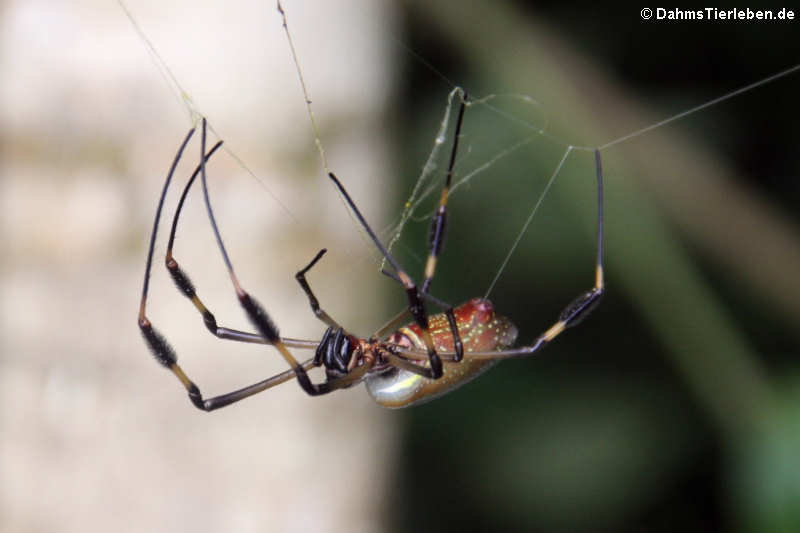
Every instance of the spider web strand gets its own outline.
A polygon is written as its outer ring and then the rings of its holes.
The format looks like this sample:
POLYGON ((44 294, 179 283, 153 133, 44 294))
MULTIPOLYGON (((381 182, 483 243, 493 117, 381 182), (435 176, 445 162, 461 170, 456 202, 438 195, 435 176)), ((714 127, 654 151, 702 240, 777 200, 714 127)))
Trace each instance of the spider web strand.
POLYGON ((511 257, 515 251, 547 194, 564 164, 568 156, 574 147, 569 145, 538 199, 527 219, 502 263, 497 273, 488 288, 484 296, 485 299, 488 299, 489 295, 501 276, 511 257))
POLYGON ((800 63, 768 77, 752 83, 682 112, 628 134, 598 147, 598 150, 602 150, 620 143, 683 118, 694 113, 732 98, 756 88, 792 74, 800 69, 800 63))

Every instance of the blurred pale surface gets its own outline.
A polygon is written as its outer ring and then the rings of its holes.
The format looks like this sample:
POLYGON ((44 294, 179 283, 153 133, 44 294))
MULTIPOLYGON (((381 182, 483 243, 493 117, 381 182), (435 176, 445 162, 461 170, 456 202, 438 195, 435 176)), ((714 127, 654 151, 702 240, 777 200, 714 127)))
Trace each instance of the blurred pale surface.
MULTIPOLYGON (((293 382, 211 415, 194 410, 176 379, 154 362, 140 337, 135 323, 148 238, 158 194, 171 158, 190 124, 185 108, 168 87, 121 8, 113 1, 90 0, 67 3, 25 0, 5 3, 0 28, 0 122, 3 126, 0 165, 0 212, 4 253, 1 260, 0 453, 0 531, 377 531, 383 528, 381 517, 393 450, 395 416, 374 406, 362 389, 310 400, 293 382)), ((286 336, 317 339, 325 327, 315 319, 292 275, 323 246, 331 251, 309 277, 326 310, 352 330, 366 336, 390 314, 381 307, 380 280, 373 256, 324 177, 286 40, 273 2, 130 2, 128 7, 183 86, 235 154, 259 177, 254 180, 225 153, 210 165, 212 195, 220 225, 241 281, 261 300, 286 336)), ((360 201, 368 218, 380 222, 380 198, 389 198, 388 167, 381 116, 389 95, 391 60, 379 37, 392 13, 367 1, 286 5, 330 163, 360 201)), ((226 392, 285 369, 274 350, 214 340, 203 327, 200 318, 169 282, 162 262, 167 226, 159 233, 148 314, 177 350, 183 367, 208 395, 226 392)), ((211 237, 198 189, 191 195, 175 253, 222 325, 247 329, 211 237)), ((183 183, 200 150, 194 142, 176 179, 183 183)), ((177 197, 174 190, 165 203, 168 223, 177 197)))

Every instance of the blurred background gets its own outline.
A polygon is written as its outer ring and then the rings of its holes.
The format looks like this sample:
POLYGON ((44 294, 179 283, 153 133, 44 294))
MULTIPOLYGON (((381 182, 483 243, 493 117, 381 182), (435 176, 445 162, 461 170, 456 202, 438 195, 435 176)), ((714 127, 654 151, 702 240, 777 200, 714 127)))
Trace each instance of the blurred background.
MULTIPOLYGON (((620 143, 616 140, 799 63, 797 22, 675 23, 642 21, 638 9, 531 7, 523 2, 285 2, 286 10, 330 167, 343 180, 374 227, 386 230, 399 217, 434 143, 453 83, 492 101, 467 109, 457 176, 488 166, 452 195, 449 234, 432 292, 453 304, 485 294, 536 201, 569 146, 601 146, 606 180, 607 296, 593 315, 533 359, 506 362, 460 390, 421 407, 391 412, 373 404, 362 388, 313 399, 290 383, 210 415, 193 409, 177 381, 150 358, 135 326, 149 230, 164 175, 191 120, 185 104, 161 73, 118 3, 86 0, 64 5, 35 1, 3 3, 0 13, 0 221, 5 250, 0 263, 1 531, 185 530, 206 531, 795 531, 800 526, 800 376, 798 369, 800 262, 797 102, 800 74, 794 74, 620 143)), ((379 261, 325 178, 281 23, 273 2, 131 2, 129 11, 180 84, 230 148, 209 166, 214 207, 239 278, 266 307, 286 336, 315 339, 324 331, 292 277, 322 246, 330 251, 308 277, 325 309, 353 332, 367 336, 404 305, 404 293, 377 272, 379 261)), ((514 320, 526 344, 551 324, 565 304, 593 283, 595 197, 593 155, 577 148, 570 153, 547 197, 489 295, 498 311, 514 320)), ((275 352, 211 338, 191 305, 173 289, 160 261, 167 232, 161 230, 147 314, 177 349, 183 367, 208 395, 226 392, 285 369, 275 352)), ((175 253, 221 324, 249 329, 233 295, 196 190, 182 221, 175 253)), ((423 270, 428 221, 410 221, 394 249, 414 276, 423 270)), ((193 143, 178 173, 178 184, 190 174, 200 148, 193 143)), ((178 192, 168 195, 164 217, 171 218, 178 192)), ((454 122, 438 162, 444 166, 454 122)))

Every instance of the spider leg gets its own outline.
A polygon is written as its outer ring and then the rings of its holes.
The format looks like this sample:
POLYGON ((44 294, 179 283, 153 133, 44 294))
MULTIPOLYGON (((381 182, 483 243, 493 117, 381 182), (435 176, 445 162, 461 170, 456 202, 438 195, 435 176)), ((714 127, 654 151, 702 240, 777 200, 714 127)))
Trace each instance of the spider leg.
MULTIPOLYGON (((422 289, 422 294, 427 294, 434 276, 438 257, 443 248, 447 224, 447 202, 452 181, 453 171, 460 137, 464 114, 468 97, 465 91, 462 97, 455 129, 452 149, 444 186, 441 193, 440 202, 432 221, 429 233, 429 253, 425 269, 425 278, 422 289)), ((455 352, 454 363, 463 360, 463 346, 455 319, 452 305, 443 308, 447 318, 454 341, 455 352)))
MULTIPOLYGON (((209 331, 219 339, 250 343, 265 344, 265 340, 260 334, 247 332, 219 326, 213 314, 203 303, 197 294, 194 285, 189 277, 181 268, 173 255, 173 251, 177 230, 179 218, 189 191, 193 185, 201 170, 201 165, 197 165, 184 188, 177 206, 172 222, 165 259, 165 265, 176 286, 193 304, 203 317, 204 323, 209 331)), ((293 347, 309 349, 315 348, 317 343, 309 341, 302 341, 295 339, 283 339, 285 343, 293 347)), ((223 142, 219 141, 205 154, 205 161, 209 160, 212 155, 220 148, 223 142)))
MULTIPOLYGON (((197 407, 204 410, 210 410, 218 408, 281 383, 296 376, 294 371, 287 371, 239 391, 204 401, 198 387, 189 379, 177 362, 177 354, 162 335, 154 327, 146 315, 146 306, 156 237, 165 198, 175 170, 185 148, 195 131, 194 127, 188 133, 180 146, 168 173, 157 208, 148 251, 138 321, 139 328, 158 362, 172 371, 185 387, 193 404, 197 407)), ((305 368, 313 365, 313 359, 309 359, 301 365, 305 368)), ((207 159, 219 147, 218 143, 203 159, 207 159)))
POLYGON ((333 173, 329 173, 329 177, 337 187, 347 203, 373 242, 387 260, 392 266, 399 280, 403 285, 406 291, 409 303, 409 311, 422 331, 423 340, 427 349, 430 366, 433 374, 433 379, 439 379, 443 374, 441 358, 436 352, 429 326, 427 313, 415 283, 400 266, 377 237, 341 183, 333 173))
MULTIPOLYGON (((404 350, 395 351, 384 349, 379 351, 392 365, 434 380, 430 369, 411 362, 417 360, 422 360, 424 356, 420 357, 417 353, 404 350)), ((431 301, 444 310, 452 333, 455 330, 454 339, 455 352, 451 354, 446 352, 438 353, 443 360, 455 362, 461 361, 463 357, 463 346, 457 328, 457 324, 452 305, 442 301, 430 294, 422 294, 423 298, 431 301)), ((406 308, 386 323, 375 333, 371 336, 371 340, 376 340, 385 337, 406 323, 410 314, 410 309, 406 308)), ((399 282, 395 274, 382 269, 383 274, 399 282)))
MULTIPOLYGON (((425 269, 425 278, 420 292, 423 296, 428 294, 435 273, 438 257, 443 249, 447 225, 447 203, 449 195, 464 115, 468 97, 466 92, 462 92, 461 102, 457 119, 449 163, 444 186, 442 190, 439 205, 433 217, 429 231, 428 243, 429 251, 425 269)), ((452 305, 442 306, 447 318, 454 341, 455 352, 454 363, 463 360, 463 346, 457 326, 452 305)))
MULTIPOLYGON (((178 367, 176 372, 173 370, 189 392, 189 396, 193 404, 198 408, 204 411, 209 412, 229 405, 249 397, 286 382, 296 377, 296 373, 294 369, 290 369, 254 384, 229 393, 222 394, 211 398, 204 399, 199 389, 178 367)), ((304 369, 309 369, 314 367, 314 361, 312 357, 301 364, 304 369)))
MULTIPOLYGON (((159 363, 170 369, 187 390, 190 400, 199 409, 209 411, 220 408, 258 393, 296 377, 306 392, 312 395, 324 394, 351 384, 356 380, 361 379, 374 363, 374 358, 368 358, 350 375, 318 385, 311 383, 306 371, 316 365, 314 357, 299 364, 288 351, 287 344, 303 348, 315 348, 318 343, 289 339, 281 339, 265 311, 240 288, 222 243, 209 201, 206 182, 205 167, 206 161, 218 147, 219 143, 206 155, 206 122, 204 118, 203 128, 200 171, 203 178, 205 200, 214 232, 241 302, 251 320, 258 328, 260 341, 255 341, 256 334, 221 328, 211 331, 221 338, 250 342, 259 342, 274 345, 293 368, 236 391, 204 400, 199 389, 185 373, 177 362, 177 354, 159 331, 155 329, 146 314, 146 305, 156 237, 165 198, 177 165, 187 144, 195 132, 194 128, 186 135, 173 161, 164 184, 157 208, 148 251, 138 320, 138 324, 145 340, 159 363)), ((184 294, 194 301, 199 302, 191 282, 175 261, 173 279, 184 294)), ((182 205, 191 182, 184 191, 178 211, 182 205)), ((172 245, 177 219, 177 213, 173 223, 172 245)), ((207 312, 201 302, 198 310, 207 312)))
POLYGON ((177 362, 177 357, 174 351, 164 338, 152 325, 146 314, 146 307, 155 242, 161 214, 165 198, 176 167, 187 144, 195 132, 193 127, 183 140, 169 170, 158 204, 150 240, 138 317, 138 325, 142 334, 158 362, 169 369, 187 386, 185 375, 177 362))
POLYGON ((377 350, 383 359, 395 367, 417 375, 419 375, 428 379, 434 379, 432 376, 432 370, 414 362, 400 355, 396 354, 391 349, 378 348, 377 350))
MULTIPOLYGON (((565 330, 580 323, 598 304, 605 290, 603 258, 604 241, 603 220, 603 188, 602 165, 599 150, 595 150, 597 190, 597 250, 594 286, 577 297, 562 310, 557 321, 534 341, 531 345, 508 350, 483 352, 479 351, 468 353, 471 359, 502 359, 528 356, 542 349, 565 330)), ((399 351, 397 354, 411 358, 417 355, 410 351, 399 351)))
MULTIPOLYGON (((454 307, 450 304, 443 301, 426 292, 422 293, 422 297, 435 303, 439 308, 443 310, 448 322, 454 342, 454 355, 450 361, 459 362, 463 359, 463 344, 458 329, 454 313, 454 307)), ((396 326, 391 329, 395 329, 401 325, 400 319, 405 318, 408 312, 403 312, 389 322, 379 330, 380 334, 375 336, 381 337, 387 333, 387 329, 391 326, 396 326)), ((399 282, 401 281, 395 274, 384 269, 381 272, 385 275, 399 282)))
MULTIPOLYGON (((205 411, 212 411, 229 405, 264 391, 275 386, 286 382, 296 377, 296 369, 289 369, 257 383, 232 392, 205 399, 200 395, 199 389, 184 375, 180 372, 179 378, 187 384, 187 390, 196 390, 197 395, 193 397, 190 391, 190 397, 196 406, 205 411)), ((374 360, 370 360, 356 368, 346 375, 331 381, 319 384, 319 394, 325 394, 351 385, 364 377, 364 376, 374 364, 374 360)), ((301 364, 302 369, 307 370, 315 366, 315 359, 311 358, 301 364)))
MULTIPOLYGON (((267 343, 275 347, 295 373, 298 382, 303 390, 311 396, 315 396, 328 393, 344 385, 337 385, 340 380, 318 384, 312 383, 305 368, 297 362, 281 338, 277 327, 261 304, 247 293, 243 288, 234 271, 233 266, 225 247, 211 206, 206 169, 206 162, 204 156, 206 150, 207 122, 204 116, 202 123, 201 148, 201 178, 204 196, 204 200, 212 229, 238 299, 247 316, 255 328, 267 343)), ((193 390, 187 388, 194 402, 193 390)))
POLYGON ((599 150, 595 150, 596 175, 597 183, 597 250, 594 287, 580 295, 564 308, 557 321, 534 342, 528 349, 530 354, 537 351, 543 347, 566 329, 580 323, 597 306, 605 290, 603 259, 604 236, 603 229, 603 186, 601 157, 599 150))
POLYGON ((329 316, 320 306, 318 301, 305 277, 305 275, 321 258, 327 251, 326 249, 321 249, 308 265, 296 273, 295 277, 301 287, 308 297, 310 306, 315 316, 329 326, 337 329, 341 329, 338 323, 329 316))
POLYGON ((428 243, 429 251, 425 269, 425 279, 420 292, 425 293, 429 291, 435 272, 438 257, 443 247, 447 224, 447 204, 458 147, 463 119, 468 97, 464 91, 462 97, 455 129, 452 149, 444 186, 441 195, 439 205, 433 217, 429 231, 429 239, 428 243))

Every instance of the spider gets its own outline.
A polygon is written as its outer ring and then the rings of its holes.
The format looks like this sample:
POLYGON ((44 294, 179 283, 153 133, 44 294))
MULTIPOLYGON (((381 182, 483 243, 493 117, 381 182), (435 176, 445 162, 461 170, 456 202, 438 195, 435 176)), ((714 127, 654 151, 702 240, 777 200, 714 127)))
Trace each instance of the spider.
POLYGON ((177 287, 196 307, 210 332, 220 339, 271 345, 283 356, 290 369, 238 390, 206 399, 178 364, 176 352, 153 326, 145 312, 156 237, 165 198, 178 163, 196 128, 190 130, 181 144, 168 172, 158 204, 150 240, 138 319, 139 328, 158 362, 172 371, 185 388, 193 405, 204 411, 216 410, 293 379, 312 397, 350 387, 363 381, 374 400, 383 407, 400 408, 422 403, 447 393, 475 378, 501 359, 529 356, 539 351, 566 329, 579 323, 598 303, 604 291, 603 258, 603 195, 602 170, 599 151, 595 150, 597 189, 597 251, 594 287, 580 295, 565 307, 554 324, 527 346, 513 348, 519 331, 508 318, 496 314, 489 300, 477 298, 455 307, 439 300, 429 293, 443 245, 447 219, 447 202, 468 95, 462 93, 450 158, 440 201, 432 220, 428 241, 429 252, 422 286, 418 287, 376 236, 338 178, 332 172, 328 175, 365 231, 392 268, 382 272, 404 285, 409 306, 368 338, 359 338, 346 331, 321 307, 305 276, 327 251, 322 249, 295 277, 308 299, 313 314, 328 326, 320 341, 283 338, 263 307, 241 287, 223 242, 211 205, 207 186, 206 163, 221 145, 220 140, 206 153, 207 123, 202 118, 201 159, 182 192, 172 223, 165 260, 166 267, 177 287), (172 254, 179 216, 188 193, 199 174, 201 178, 208 218, 239 301, 256 332, 247 332, 220 326, 198 296, 194 286, 172 254), (288 348, 315 350, 314 356, 303 362, 298 362, 288 348), (313 383, 308 374, 309 369, 320 366, 325 368, 325 382, 313 383), (424 301, 430 301, 445 311, 429 316, 424 301))

